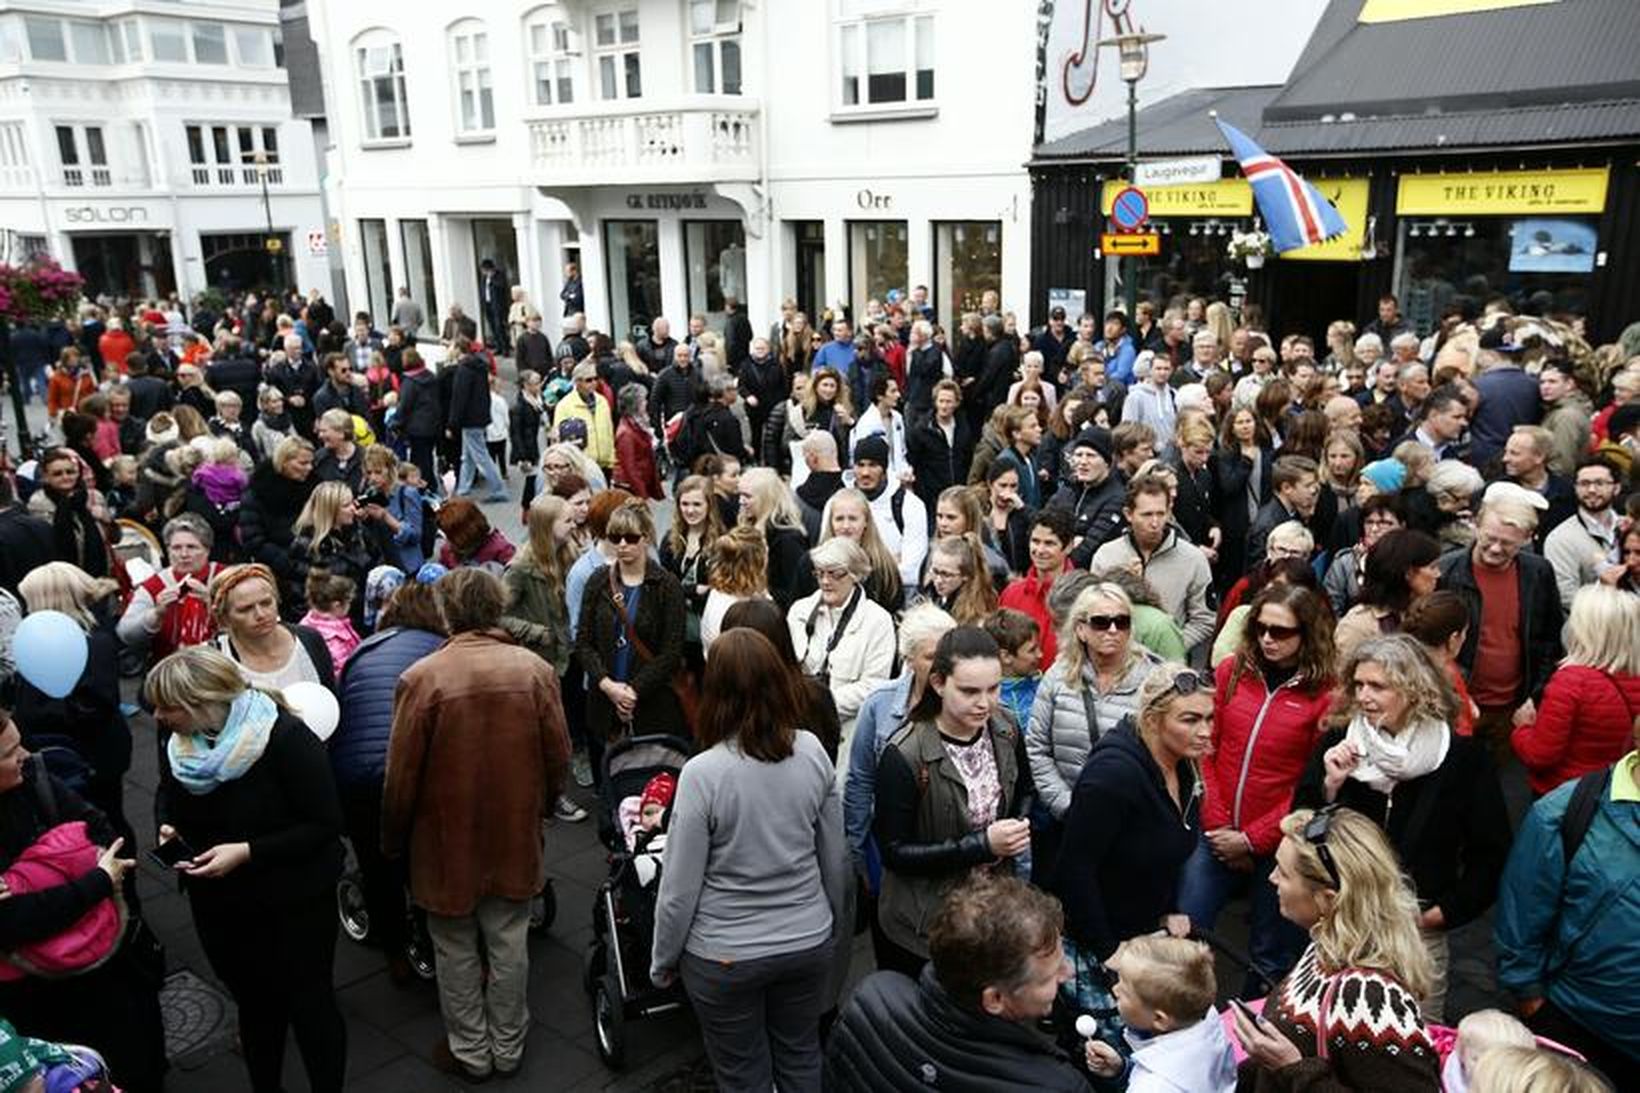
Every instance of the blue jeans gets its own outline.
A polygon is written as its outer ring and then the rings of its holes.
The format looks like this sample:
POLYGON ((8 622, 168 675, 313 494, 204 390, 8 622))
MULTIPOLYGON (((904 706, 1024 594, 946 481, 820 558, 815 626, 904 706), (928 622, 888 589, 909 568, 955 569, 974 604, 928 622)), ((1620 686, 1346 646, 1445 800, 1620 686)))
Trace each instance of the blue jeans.
POLYGON ((489 497, 507 498, 506 484, 489 453, 486 437, 486 428, 482 427, 461 428, 462 456, 456 494, 466 494, 472 485, 475 472, 481 471, 486 483, 494 484, 489 497))
POLYGON ((1280 914, 1276 890, 1268 880, 1276 859, 1272 856, 1254 858, 1251 872, 1240 872, 1225 865, 1214 856, 1204 836, 1182 870, 1177 906, 1198 928, 1211 929, 1224 905, 1238 895, 1247 894, 1251 899, 1249 959, 1252 965, 1240 992, 1243 998, 1260 997, 1292 967, 1308 942, 1305 932, 1280 914), (1269 981, 1261 988, 1258 976, 1269 981))

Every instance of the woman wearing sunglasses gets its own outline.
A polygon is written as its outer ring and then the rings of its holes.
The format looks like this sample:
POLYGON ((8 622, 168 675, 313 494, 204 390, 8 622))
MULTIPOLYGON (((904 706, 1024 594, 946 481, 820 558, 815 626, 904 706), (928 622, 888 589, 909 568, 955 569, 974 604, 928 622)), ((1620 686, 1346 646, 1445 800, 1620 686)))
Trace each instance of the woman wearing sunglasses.
POLYGON ((1031 713, 1025 747, 1039 803, 1049 814, 1033 823, 1033 873, 1038 879, 1051 876, 1074 786, 1096 742, 1137 711, 1140 686, 1160 661, 1132 639, 1134 606, 1126 592, 1113 582, 1092 583, 1077 595, 1054 662, 1042 678, 1031 713))
POLYGON ((1298 811, 1282 819, 1271 879, 1282 916, 1311 938, 1290 974, 1272 989, 1257 1020, 1235 1013, 1235 1032, 1248 1053, 1237 1088, 1262 1093, 1307 1088, 1433 1092, 1440 1088, 1437 1056, 1418 1003, 1432 980, 1431 962, 1416 930, 1417 902, 1401 875, 1395 853, 1376 823, 1348 809, 1327 808, 1319 812, 1298 811))
POLYGON ((1177 884, 1180 871, 1198 842, 1199 762, 1211 744, 1214 704, 1211 678, 1174 662, 1155 666, 1139 689, 1137 711, 1098 741, 1077 780, 1064 821, 1064 836, 1052 886, 1065 907, 1067 955, 1076 973, 1062 989, 1074 1011, 1104 1018, 1101 1036, 1118 1047, 1115 1007, 1103 965, 1123 940, 1164 926, 1177 937, 1186 935, 1190 921, 1178 911, 1177 884))
POLYGON ((1203 761, 1202 837, 1182 872, 1178 907, 1197 927, 1211 928, 1227 901, 1246 891, 1252 899, 1249 974, 1241 990, 1244 997, 1261 996, 1260 983, 1274 982, 1290 968, 1305 944, 1303 934, 1280 916, 1273 889, 1267 882, 1281 838, 1280 823, 1290 808, 1293 792, 1320 735, 1332 700, 1334 656, 1329 611, 1322 597, 1308 588, 1284 583, 1265 587, 1250 604, 1247 625, 1237 652, 1219 663, 1215 675, 1215 710, 1212 751, 1203 761))
POLYGON ((1498 777, 1485 746, 1475 738, 1457 736, 1450 727, 1457 712, 1457 698, 1447 679, 1413 636, 1397 634, 1364 641, 1345 662, 1340 677, 1344 692, 1330 728, 1312 753, 1294 796, 1295 807, 1316 807, 1337 802, 1382 825, 1419 898, 1421 928, 1435 968, 1423 1009, 1430 1021, 1443 1016, 1448 948, 1446 933, 1482 915, 1495 900, 1499 876, 1508 854, 1511 830, 1498 777))

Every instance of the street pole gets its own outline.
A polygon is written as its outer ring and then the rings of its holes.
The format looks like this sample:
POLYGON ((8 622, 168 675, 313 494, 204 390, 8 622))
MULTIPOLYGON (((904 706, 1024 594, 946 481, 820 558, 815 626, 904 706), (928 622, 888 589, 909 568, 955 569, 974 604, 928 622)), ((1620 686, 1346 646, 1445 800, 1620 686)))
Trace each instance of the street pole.
MULTIPOLYGON (((1127 161, 1129 185, 1136 185, 1137 149, 1136 106, 1137 102, 1136 91, 1137 80, 1128 80, 1128 142, 1127 161)), ((1136 275, 1138 259, 1134 255, 1122 258, 1122 268, 1125 291, 1127 321, 1130 334, 1134 332, 1134 327, 1137 299, 1136 275)))

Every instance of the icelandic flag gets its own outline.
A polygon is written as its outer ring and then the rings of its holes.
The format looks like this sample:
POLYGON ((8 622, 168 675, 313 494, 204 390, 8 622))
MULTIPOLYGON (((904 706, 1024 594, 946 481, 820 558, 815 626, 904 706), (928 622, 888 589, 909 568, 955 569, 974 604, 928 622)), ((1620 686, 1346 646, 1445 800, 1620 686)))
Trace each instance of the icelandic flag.
POLYGON ((1221 120, 1215 119, 1250 185, 1260 213, 1266 223, 1275 251, 1279 253, 1327 241, 1344 233, 1348 228, 1341 214, 1311 185, 1279 159, 1266 152, 1239 130, 1221 120))

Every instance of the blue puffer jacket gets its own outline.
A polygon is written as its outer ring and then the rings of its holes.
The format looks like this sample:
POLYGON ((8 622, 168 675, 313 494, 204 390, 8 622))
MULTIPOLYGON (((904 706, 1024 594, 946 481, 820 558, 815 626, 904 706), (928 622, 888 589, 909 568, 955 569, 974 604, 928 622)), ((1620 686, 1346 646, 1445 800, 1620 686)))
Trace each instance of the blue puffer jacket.
POLYGON ((330 760, 339 787, 380 784, 384 777, 387 751, 392 727, 396 684, 407 668, 443 645, 444 637, 424 630, 394 628, 376 633, 359 645, 347 661, 338 688, 341 710, 339 726, 329 741, 330 760))
MULTIPOLYGON (((1612 800, 1608 785, 1582 844, 1569 867, 1563 859, 1561 826, 1577 782, 1566 782, 1537 802, 1524 819, 1503 875, 1496 909, 1495 932, 1498 983, 1519 998, 1543 997, 1610 1044, 1640 1062, 1640 952, 1640 848, 1640 802, 1612 800)), ((1633 752, 1620 763, 1635 764, 1633 752)))

